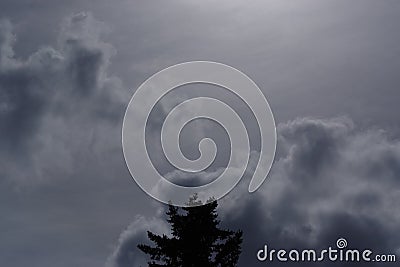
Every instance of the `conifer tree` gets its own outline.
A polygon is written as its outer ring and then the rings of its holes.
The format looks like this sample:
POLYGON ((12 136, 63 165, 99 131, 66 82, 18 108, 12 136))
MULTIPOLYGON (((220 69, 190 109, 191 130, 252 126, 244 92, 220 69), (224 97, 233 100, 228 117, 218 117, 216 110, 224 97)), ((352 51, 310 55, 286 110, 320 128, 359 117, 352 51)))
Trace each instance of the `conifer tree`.
MULTIPOLYGON (((216 210, 217 206, 217 202, 213 200, 201 206, 197 206, 180 208, 170 205, 167 214, 167 220, 171 227, 172 236, 162 235, 161 236, 148 231, 148 239, 153 242, 155 247, 143 244, 138 245, 138 248, 150 257, 148 264, 149 267, 156 267, 160 266, 173 267, 232 267, 236 266, 241 252, 242 236, 242 231, 236 231, 220 229, 218 217, 216 210)), ((199 204, 197 195, 190 199, 189 204, 199 204)))

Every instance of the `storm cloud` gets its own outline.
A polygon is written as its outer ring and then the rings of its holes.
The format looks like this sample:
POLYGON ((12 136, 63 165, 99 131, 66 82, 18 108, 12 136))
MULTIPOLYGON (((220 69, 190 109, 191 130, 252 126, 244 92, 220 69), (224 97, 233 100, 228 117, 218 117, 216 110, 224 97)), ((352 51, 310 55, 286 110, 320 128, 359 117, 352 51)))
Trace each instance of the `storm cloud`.
MULTIPOLYGON (((14 52, 18 36, 14 33, 16 25, 7 20, 2 20, 0 24, 0 188, 1 201, 0 211, 3 215, 0 224, 2 231, 1 254, 0 259, 1 265, 23 265, 37 261, 45 265, 71 265, 71 254, 81 255, 76 260, 80 265, 87 249, 96 251, 98 247, 87 244, 91 238, 80 238, 98 227, 95 222, 99 222, 104 215, 103 209, 115 208, 108 199, 119 202, 132 201, 122 196, 129 192, 115 194, 110 185, 120 182, 132 185, 124 167, 120 147, 120 129, 127 93, 120 78, 109 73, 110 58, 116 53, 113 46, 103 41, 101 37, 107 28, 89 13, 76 13, 65 18, 62 22, 54 45, 43 46, 25 57, 14 52), (65 246, 66 252, 63 257, 56 256, 57 244, 65 246), (116 177, 128 177, 117 181, 112 180, 116 177), (89 213, 92 219, 87 220, 89 213)), ((86 263, 90 265, 103 264, 107 256, 90 258, 86 263)), ((106 252, 108 247, 106 243, 97 242, 106 252)), ((110 228, 115 228, 114 222, 107 222, 110 228)), ((121 211, 121 217, 130 216, 121 211)), ((102 234, 96 234, 97 238, 101 238, 102 234)))
MULTIPOLYGON (((361 130, 348 118, 320 119, 300 118, 278 126, 278 152, 274 165, 267 181, 256 193, 248 194, 246 180, 241 182, 240 186, 220 201, 219 211, 223 225, 235 229, 243 229, 244 235, 243 252, 240 261, 241 266, 257 266, 256 252, 267 243, 271 248, 300 249, 307 249, 311 248, 322 249, 333 246, 338 238, 346 238, 351 248, 371 249, 376 253, 398 253, 400 246, 398 227, 400 223, 400 194, 399 190, 400 142, 389 137, 383 130, 361 130)), ((135 246, 144 240, 134 235, 128 235, 124 233, 120 236, 119 244, 114 254, 132 253, 137 259, 144 258, 135 246), (126 245, 131 244, 130 250, 126 245)), ((127 266, 133 261, 124 256, 125 261, 114 261, 115 266, 127 266)), ((161 212, 158 221, 162 225, 163 217, 161 212)), ((326 261, 323 266, 329 265, 326 261)))
MULTIPOLYGON (((103 27, 101 23, 95 20, 90 13, 78 13, 64 20, 59 34, 57 47, 44 46, 25 59, 18 58, 13 52, 13 45, 16 38, 13 32, 12 24, 8 20, 3 20, 0 25, 0 138, 1 153, 6 155, 2 161, 1 176, 18 180, 18 175, 3 172, 10 170, 6 165, 14 165, 20 172, 22 168, 17 165, 24 166, 24 160, 31 162, 34 155, 38 162, 51 165, 52 158, 56 161, 55 153, 74 153, 73 148, 78 149, 76 141, 85 139, 89 145, 93 139, 93 134, 89 134, 99 128, 100 135, 110 133, 113 127, 121 122, 120 118, 123 111, 123 99, 124 91, 120 79, 107 73, 107 68, 111 57, 115 52, 112 46, 101 41, 100 37, 103 27), (47 159, 38 159, 42 155, 47 159)), ((33 166, 26 175, 31 181, 35 179, 35 173, 40 173, 43 166, 33 166)), ((68 155, 59 155, 62 162, 68 155)), ((37 177, 38 181, 43 177, 37 177)))
MULTIPOLYGON (((398 116, 400 53, 398 28, 400 2, 393 0, 380 1, 312 0, 284 1, 274 0, 245 2, 237 1, 114 1, 2 0, 0 6, 0 37, 0 265, 9 267, 26 266, 127 266, 145 262, 144 256, 135 246, 145 240, 145 230, 168 233, 163 212, 165 208, 143 192, 132 180, 124 160, 121 145, 121 129, 124 111, 134 90, 151 75, 170 65, 193 60, 209 60, 228 64, 244 72, 256 82, 268 99, 279 127, 277 153, 274 166, 267 180, 257 192, 248 195, 249 173, 231 193, 220 201, 219 212, 224 227, 244 230, 244 247, 239 266, 259 266, 255 253, 266 243, 273 248, 324 248, 334 244, 339 237, 346 238, 350 247, 371 248, 376 253, 399 253, 399 172, 399 123, 398 116)), ((245 110, 239 102, 210 88, 206 90, 193 86, 164 101, 149 128, 152 159, 171 180, 181 183, 189 182, 185 174, 169 170, 159 144, 158 128, 169 109, 187 96, 203 96, 208 90, 240 112, 245 110)), ((188 126, 182 140, 182 151, 192 159, 198 155, 197 142, 206 136, 227 143, 223 130, 198 122, 188 126)), ((227 144, 219 148, 215 168, 190 178, 211 181, 228 159, 227 144)), ((256 135, 251 116, 244 115, 244 119, 250 135, 256 135)))

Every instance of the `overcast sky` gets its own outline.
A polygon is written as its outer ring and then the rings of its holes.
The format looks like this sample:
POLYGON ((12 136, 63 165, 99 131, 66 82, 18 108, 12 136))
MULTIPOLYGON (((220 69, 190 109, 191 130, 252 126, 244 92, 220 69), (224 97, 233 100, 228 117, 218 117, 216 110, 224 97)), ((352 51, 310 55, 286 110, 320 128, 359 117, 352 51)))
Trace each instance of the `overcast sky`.
MULTIPOLYGON (((244 179, 236 189, 220 201, 219 212, 224 226, 245 231, 240 266, 261 266, 254 254, 266 243, 277 248, 323 248, 333 245, 339 237, 345 237, 351 247, 371 248, 378 253, 396 253, 400 259, 400 129, 398 104, 400 100, 400 2, 396 0, 258 1, 125 1, 1 0, 0 8, 0 265, 9 267, 30 266, 50 267, 79 266, 101 266, 114 267, 137 266, 145 260, 135 246, 144 240, 146 230, 167 232, 163 214, 165 207, 147 196, 133 181, 125 165, 121 144, 121 129, 124 112, 135 89, 152 74, 174 64, 194 60, 212 60, 230 65, 249 75, 267 96, 277 122, 278 146, 274 165, 266 183, 254 194, 247 194, 248 179, 244 179)), ((243 113, 251 130, 255 125, 244 104, 214 87, 197 85, 180 89, 156 109, 150 140, 157 140, 159 118, 182 98, 207 94, 222 98, 243 113)), ((196 156, 197 141, 206 135, 213 135, 222 142, 216 164, 225 165, 229 153, 223 131, 202 121, 183 136, 183 151, 190 156, 196 156)), ((164 173, 171 170, 163 164, 159 148, 153 146, 152 156, 164 173)), ((198 177, 209 177, 216 169, 211 169, 198 177)))

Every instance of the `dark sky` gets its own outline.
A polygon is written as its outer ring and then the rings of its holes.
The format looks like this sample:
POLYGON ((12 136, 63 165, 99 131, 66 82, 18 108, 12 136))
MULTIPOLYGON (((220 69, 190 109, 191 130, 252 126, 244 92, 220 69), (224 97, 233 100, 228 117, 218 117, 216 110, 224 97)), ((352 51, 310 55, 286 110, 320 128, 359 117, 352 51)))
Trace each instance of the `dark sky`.
MULTIPOLYGON (((266 183, 254 194, 247 194, 248 179, 244 179, 236 189, 220 201, 219 212, 224 226, 244 230, 244 246, 239 266, 261 266, 266 264, 257 262, 255 254, 266 243, 277 248, 323 248, 333 245, 340 236, 346 238, 350 247, 371 248, 377 253, 400 253, 400 124, 398 119, 400 95, 400 34, 398 28, 400 21, 400 2, 396 0, 262 1, 127 1, 55 1, 1 0, 0 6, 0 170, 0 266, 16 267, 23 266, 59 267, 68 266, 103 266, 112 267, 137 266, 144 261, 135 246, 144 239, 146 230, 167 231, 163 219, 164 206, 151 199, 133 182, 124 162, 121 145, 121 130, 124 111, 135 89, 152 74, 170 65, 193 60, 211 60, 231 65, 249 75, 267 96, 277 122, 278 146, 274 165, 266 183)), ((211 131, 223 141, 218 129, 201 123, 182 138, 190 144, 183 149, 192 150, 203 133, 211 131)), ((162 104, 167 106, 180 100, 185 89, 187 95, 217 94, 216 88, 185 87, 162 104)), ((226 144, 221 146, 218 163, 226 162, 226 144)), ((225 96, 228 102, 245 112, 244 108, 230 96, 225 96)), ((161 160, 155 147, 153 153, 156 161, 161 160)), ((207 177, 213 173, 201 173, 200 177, 207 177)))

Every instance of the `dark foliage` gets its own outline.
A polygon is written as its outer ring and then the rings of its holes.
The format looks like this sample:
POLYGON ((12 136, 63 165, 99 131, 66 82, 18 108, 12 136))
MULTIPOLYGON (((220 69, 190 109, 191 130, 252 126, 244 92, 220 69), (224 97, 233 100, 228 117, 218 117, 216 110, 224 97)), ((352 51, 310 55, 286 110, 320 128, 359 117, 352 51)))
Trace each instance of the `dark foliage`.
MULTIPOLYGON (((165 266, 172 267, 232 267, 236 266, 241 252, 242 236, 242 231, 223 230, 219 228, 219 223, 218 216, 216 212, 217 205, 217 201, 210 201, 206 205, 184 208, 178 208, 170 205, 167 214, 168 218, 167 220, 171 227, 172 237, 164 235, 160 236, 148 231, 148 237, 155 245, 155 247, 142 244, 138 245, 139 249, 150 256, 149 267, 165 266)), ((195 196, 189 203, 196 203, 197 199, 195 196)))

